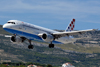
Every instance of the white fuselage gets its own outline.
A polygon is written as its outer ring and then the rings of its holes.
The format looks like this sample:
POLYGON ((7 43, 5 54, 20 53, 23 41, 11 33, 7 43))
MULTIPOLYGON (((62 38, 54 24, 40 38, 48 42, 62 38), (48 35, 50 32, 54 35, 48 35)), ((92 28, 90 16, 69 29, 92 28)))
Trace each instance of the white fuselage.
MULTIPOLYGON (((35 25, 24 22, 16 20, 9 20, 5 25, 4 23, 3 28, 7 31, 13 34, 15 34, 19 36, 25 37, 29 39, 39 41, 43 41, 43 39, 42 38, 38 36, 38 34, 45 33, 50 34, 58 32, 59 31, 56 31, 45 28, 35 25), (12 22, 14 23, 9 23, 12 22)), ((54 40, 53 43, 58 43, 56 44, 61 43, 70 43, 75 41, 75 38, 74 40, 71 36, 67 37, 66 35, 66 37, 62 37, 54 40)))

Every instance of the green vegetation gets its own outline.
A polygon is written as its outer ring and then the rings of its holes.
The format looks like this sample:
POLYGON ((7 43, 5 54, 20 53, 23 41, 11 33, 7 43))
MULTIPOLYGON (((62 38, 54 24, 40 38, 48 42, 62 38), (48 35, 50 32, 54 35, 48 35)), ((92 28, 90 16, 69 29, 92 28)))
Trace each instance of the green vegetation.
POLYGON ((63 57, 63 54, 61 58, 60 56, 53 53, 53 52, 57 51, 58 52, 64 52, 64 51, 57 49, 54 48, 52 49, 46 47, 42 47, 36 46, 35 47, 33 50, 29 50, 27 47, 27 49, 21 48, 16 48, 12 46, 16 44, 11 45, 10 41, 9 43, 9 38, 6 38, 2 36, 0 36, 1 39, 2 37, 0 45, 0 50, 4 50, 4 52, 3 52, 1 56, 0 54, 0 60, 2 57, 2 60, 11 60, 13 62, 33 62, 37 63, 46 64, 58 65, 62 64, 66 62, 71 62, 69 63, 73 62, 73 61, 66 57, 63 57), (52 54, 43 54, 43 52, 44 52, 47 51, 47 53, 51 53, 52 51, 52 54), (6 53, 7 55, 6 57, 5 55, 6 53), (4 56, 2 56, 3 54, 4 56))
MULTIPOLYGON (((51 49, 46 47, 44 47, 34 46, 36 47, 32 50, 30 50, 27 48, 28 49, 20 48, 13 47, 14 43, 12 46, 8 39, 10 38, 6 38, 2 36, 0 36, 0 38, 2 38, 0 45, 0 51, 1 49, 5 51, 4 52, 0 52, 5 55, 2 56, 0 53, 0 59, 1 60, 12 60, 10 61, 14 63, 21 62, 26 62, 24 63, 28 62, 32 62, 31 64, 34 63, 36 65, 43 64, 43 65, 49 64, 53 66, 57 66, 57 67, 62 65, 64 63, 69 62, 75 66, 76 67, 90 67, 94 66, 98 67, 100 65, 99 61, 100 63, 100 54, 98 53, 96 53, 96 56, 91 57, 93 55, 92 54, 85 54, 70 52, 66 52, 60 49, 56 49, 56 48, 51 49), (6 56, 5 56, 6 53, 8 55, 6 56), (7 45, 6 43, 7 41, 7 45), (90 55, 91 55, 90 57, 89 55, 90 55), (47 53, 44 53, 45 52, 47 53), (66 53, 68 54, 65 54, 66 53)), ((29 64, 31 63, 27 63, 29 64)), ((42 66, 44 67, 46 66, 42 66)))
POLYGON ((30 62, 26 63, 18 62, 20 63, 13 63, 7 62, 9 63, 3 62, 5 63, 0 64, 0 67, 27 67, 29 65, 33 65, 45 67, 55 67, 57 66, 53 66, 49 64, 45 65, 45 64, 34 63, 30 62))
MULTIPOLYGON (((70 62, 70 63, 76 67, 99 67, 100 65, 100 47, 85 47, 81 45, 77 44, 75 45, 71 44, 57 45, 55 45, 59 47, 63 49, 53 48, 51 48, 51 49, 47 47, 43 46, 42 47, 40 46, 34 46, 34 49, 32 50, 30 50, 27 48, 26 42, 24 46, 18 47, 18 45, 14 44, 12 44, 9 40, 9 38, 5 38, 4 36, 0 36, 0 50, 4 50, 0 52, 0 61, 3 60, 11 60, 11 62, 0 64, 0 67, 7 67, 6 63, 7 64, 11 66, 8 67, 25 67, 30 64, 34 64, 39 66, 48 67, 58 67, 62 65, 64 63, 70 62), (65 50, 69 50, 69 52, 67 51, 65 50), (25 47, 26 45, 26 48, 23 47, 25 47), (75 52, 76 51, 78 52, 75 52)), ((1 28, 0 29, 0 32, 1 30, 0 34, 10 34, 8 33, 1 28)), ((45 43, 40 43, 43 44, 47 44, 45 43)), ((96 41, 100 41, 98 40, 100 39, 96 40, 96 41)), ((34 44, 36 43, 34 40, 34 44)), ((79 42, 83 43, 82 41, 79 42)), ((97 31, 98 35, 100 32, 98 33, 97 31)), ((92 34, 94 33, 89 33, 92 34)), ((0 28, 1 26, 2 27, 1 25, 0 28)))
POLYGON ((76 44, 74 45, 70 43, 70 44, 59 45, 55 45, 57 46, 61 48, 61 49, 74 51, 85 53, 100 53, 100 47, 86 47, 76 44))

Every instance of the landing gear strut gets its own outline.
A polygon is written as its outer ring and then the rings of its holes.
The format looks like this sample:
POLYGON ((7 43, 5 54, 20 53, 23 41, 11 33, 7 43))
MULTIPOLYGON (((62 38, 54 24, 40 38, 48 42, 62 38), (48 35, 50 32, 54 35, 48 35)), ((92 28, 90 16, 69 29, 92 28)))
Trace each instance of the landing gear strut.
POLYGON ((28 40, 30 44, 28 47, 29 49, 33 49, 34 47, 35 46, 31 45, 31 40, 28 40))
POLYGON ((52 44, 49 44, 49 48, 54 48, 54 44, 50 43, 52 44))

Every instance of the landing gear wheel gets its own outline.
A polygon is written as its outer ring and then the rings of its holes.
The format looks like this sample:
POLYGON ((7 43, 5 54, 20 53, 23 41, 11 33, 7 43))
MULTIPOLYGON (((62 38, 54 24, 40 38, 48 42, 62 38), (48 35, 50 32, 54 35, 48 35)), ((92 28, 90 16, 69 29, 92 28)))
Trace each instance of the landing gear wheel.
POLYGON ((51 48, 51 44, 49 44, 49 48, 51 48))
POLYGON ((35 47, 33 45, 29 45, 28 47, 29 49, 33 49, 35 47))
POLYGON ((54 48, 54 44, 49 44, 49 48, 54 48))
POLYGON ((54 48, 54 44, 52 44, 52 48, 54 48))
POLYGON ((33 49, 34 47, 35 46, 31 45, 31 40, 28 40, 30 44, 28 47, 29 49, 33 49))

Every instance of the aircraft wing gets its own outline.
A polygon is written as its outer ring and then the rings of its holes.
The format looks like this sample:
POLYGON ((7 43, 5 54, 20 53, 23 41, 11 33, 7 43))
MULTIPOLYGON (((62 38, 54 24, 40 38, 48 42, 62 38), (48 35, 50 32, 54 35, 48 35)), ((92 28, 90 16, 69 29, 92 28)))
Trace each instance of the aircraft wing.
POLYGON ((12 37, 12 35, 5 35, 5 37, 12 37))
POLYGON ((87 30, 83 30, 77 31, 73 31, 61 32, 53 33, 54 37, 57 38, 63 37, 66 36, 76 35, 84 33, 90 31, 95 31, 95 29, 89 29, 87 30))

